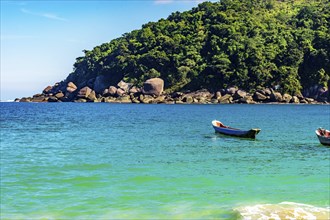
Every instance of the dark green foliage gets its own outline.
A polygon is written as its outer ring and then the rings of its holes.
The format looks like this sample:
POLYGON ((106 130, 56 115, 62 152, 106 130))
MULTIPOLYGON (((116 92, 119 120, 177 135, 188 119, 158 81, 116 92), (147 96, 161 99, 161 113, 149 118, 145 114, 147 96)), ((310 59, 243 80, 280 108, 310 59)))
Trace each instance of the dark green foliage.
POLYGON ((168 18, 146 24, 139 30, 135 30, 109 42, 96 47, 91 51, 85 51, 85 57, 79 57, 74 65, 74 71, 68 78, 78 84, 102 74, 116 82, 122 79, 140 86, 147 78, 160 77, 165 80, 165 88, 169 91, 176 91, 184 89, 192 90, 202 88, 217 90, 231 85, 235 85, 248 91, 264 87, 279 87, 282 92, 293 93, 316 84, 326 85, 330 75, 330 1, 320 0, 281 0, 222 0, 216 3, 205 2, 189 11, 181 13, 177 12, 171 14, 168 18))

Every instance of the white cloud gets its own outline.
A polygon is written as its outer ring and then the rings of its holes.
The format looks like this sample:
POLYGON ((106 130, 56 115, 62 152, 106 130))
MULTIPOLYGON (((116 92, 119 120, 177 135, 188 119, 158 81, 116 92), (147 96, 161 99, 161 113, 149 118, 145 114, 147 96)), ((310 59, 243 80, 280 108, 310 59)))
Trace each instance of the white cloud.
POLYGON ((26 14, 35 15, 33 16, 38 16, 50 19, 62 21, 67 21, 67 19, 60 17, 55 14, 51 13, 36 13, 31 11, 24 8, 21 8, 21 12, 25 13, 26 14))

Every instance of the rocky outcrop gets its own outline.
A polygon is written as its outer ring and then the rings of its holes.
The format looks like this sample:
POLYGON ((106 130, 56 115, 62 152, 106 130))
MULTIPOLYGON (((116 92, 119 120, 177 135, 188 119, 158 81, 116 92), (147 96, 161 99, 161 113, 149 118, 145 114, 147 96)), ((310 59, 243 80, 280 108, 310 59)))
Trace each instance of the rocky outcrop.
POLYGON ((125 103, 135 103, 152 104, 156 103, 175 104, 228 104, 232 103, 243 104, 270 103, 314 104, 319 103, 330 103, 329 91, 323 86, 314 87, 309 90, 304 91, 304 97, 300 92, 292 95, 286 93, 282 95, 279 91, 269 88, 259 89, 252 93, 243 90, 235 86, 220 89, 212 93, 206 89, 191 91, 168 93, 164 93, 164 81, 159 78, 153 78, 146 81, 141 88, 126 82, 120 81, 114 85, 106 83, 104 76, 100 76, 82 83, 78 86, 73 82, 64 81, 57 83, 53 86, 48 86, 43 90, 41 94, 37 94, 32 97, 26 97, 19 99, 15 99, 16 102, 98 102, 125 103))

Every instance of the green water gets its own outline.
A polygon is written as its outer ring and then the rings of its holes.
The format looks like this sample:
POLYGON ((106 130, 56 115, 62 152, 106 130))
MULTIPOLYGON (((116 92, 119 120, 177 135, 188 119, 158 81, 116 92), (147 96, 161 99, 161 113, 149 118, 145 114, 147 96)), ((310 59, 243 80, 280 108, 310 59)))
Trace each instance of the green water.
POLYGON ((43 104, 21 103, 1 103, 1 219, 177 219, 237 219, 244 218, 241 210, 251 206, 271 204, 259 212, 275 212, 283 207, 282 202, 289 202, 291 211, 308 205, 313 208, 309 212, 320 219, 329 217, 330 195, 330 148, 320 145, 314 131, 319 127, 330 128, 330 105, 149 105, 90 103, 47 103, 43 104), (212 119, 217 119, 228 125, 245 129, 257 127, 262 130, 255 141, 223 136, 215 133, 211 125, 212 119))

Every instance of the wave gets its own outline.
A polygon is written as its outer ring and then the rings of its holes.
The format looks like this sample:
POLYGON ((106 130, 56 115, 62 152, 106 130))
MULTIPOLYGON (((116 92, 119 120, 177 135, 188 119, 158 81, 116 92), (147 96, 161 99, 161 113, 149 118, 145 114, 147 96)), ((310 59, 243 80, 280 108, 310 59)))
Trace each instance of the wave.
POLYGON ((290 202, 284 202, 277 204, 259 204, 251 206, 245 206, 234 209, 239 212, 240 215, 243 220, 323 220, 330 219, 330 207, 323 208, 305 204, 290 202))

